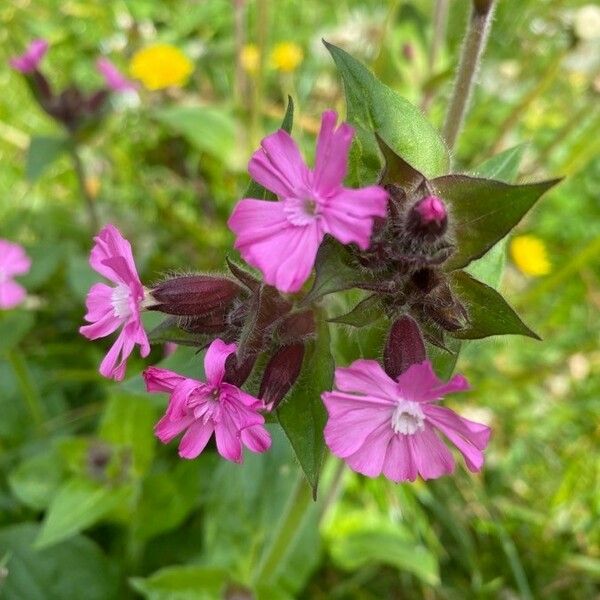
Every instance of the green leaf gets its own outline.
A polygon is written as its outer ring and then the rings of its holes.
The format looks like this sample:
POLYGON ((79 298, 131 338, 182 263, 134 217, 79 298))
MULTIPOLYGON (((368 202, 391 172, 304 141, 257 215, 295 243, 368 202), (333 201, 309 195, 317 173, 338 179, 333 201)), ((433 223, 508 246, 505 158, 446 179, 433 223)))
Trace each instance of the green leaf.
POLYGON ((152 114, 154 118, 163 124, 174 133, 184 136, 190 144, 200 151, 208 153, 223 162, 231 169, 236 169, 241 166, 241 159, 237 142, 235 120, 229 111, 219 108, 204 106, 170 106, 156 110, 152 114))
POLYGON ((469 313, 470 325, 465 329, 451 333, 452 336, 461 339, 479 339, 495 335, 503 335, 514 334, 540 339, 530 328, 526 326, 520 318, 499 293, 492 288, 478 281, 463 271, 456 271, 450 274, 451 285, 454 292, 466 306, 469 313))
POLYGON ((152 344, 172 342, 181 345, 195 347, 202 347, 212 339, 211 336, 204 334, 196 334, 185 331, 178 326, 178 317, 169 316, 158 325, 150 331, 148 335, 149 339, 152 344))
POLYGON ((90 540, 82 536, 76 536, 69 540, 42 551, 33 549, 33 543, 39 532, 39 525, 32 523, 22 523, 0 529, 0 555, 8 555, 7 574, 2 583, 1 595, 4 600, 68 600, 73 599, 98 600, 115 600, 119 599, 117 573, 98 546, 90 540))
POLYGON ((1 316, 0 323, 0 355, 9 351, 17 345, 29 332, 33 328, 35 321, 34 317, 32 313, 18 310, 15 310, 1 316))
POLYGON ((415 169, 407 162, 399 156, 395 152, 380 135, 376 134, 376 139, 384 159, 384 169, 380 178, 381 183, 393 183, 399 185, 406 190, 409 188, 416 188, 425 181, 425 177, 421 172, 415 169))
POLYGON ((500 153, 490 158, 479 165, 474 171, 478 176, 512 183, 516 180, 522 159, 527 146, 526 144, 519 144, 500 153))
POLYGON ((326 412, 321 399, 321 393, 330 390, 333 382, 334 364, 330 349, 328 324, 324 322, 318 325, 317 338, 307 344, 302 370, 296 383, 286 400, 277 411, 278 420, 290 442, 300 464, 316 498, 318 484, 325 451, 323 432, 326 420, 326 412))
POLYGON ((374 294, 362 300, 349 312, 338 317, 328 319, 329 322, 334 323, 350 325, 354 327, 362 327, 373 323, 380 319, 382 315, 379 295, 374 294))
POLYGON ((8 481, 12 492, 22 503, 35 510, 41 510, 47 508, 63 480, 64 472, 60 459, 52 448, 49 450, 24 460, 9 474, 8 481))
POLYGON ((450 204, 455 236, 458 242, 457 251, 448 262, 446 268, 450 271, 464 267, 474 260, 481 257, 493 246, 510 232, 543 194, 560 180, 555 180, 523 185, 511 185, 499 181, 469 177, 465 175, 448 175, 431 180, 431 184, 437 194, 450 204))
MULTIPOLYGON (((252 180, 251 180, 245 192, 244 197, 245 198, 263 199, 276 200, 276 195, 268 190, 258 183, 252 180)), ((288 105, 282 123, 281 128, 288 133, 291 134, 293 125, 294 111, 294 103, 292 97, 288 95, 288 105)))
POLYGON ((146 397, 118 392, 111 396, 107 403, 98 434, 100 439, 124 450, 133 457, 133 468, 136 475, 140 476, 146 473, 152 462, 156 445, 153 430, 157 415, 155 410, 146 397))
POLYGON ((94 483, 82 478, 74 478, 63 484, 52 500, 43 522, 41 530, 34 544, 36 549, 42 549, 67 539, 98 522, 111 511, 120 506, 129 494, 129 489, 124 486, 120 488, 112 488, 94 483))
POLYGON ((77 299, 84 300, 90 288, 98 279, 98 275, 90 267, 89 262, 87 257, 74 253, 70 253, 67 262, 67 279, 71 290, 77 299))
POLYGON ((25 170, 27 179, 31 182, 35 182, 43 173, 46 168, 48 167, 64 153, 68 150, 68 141, 65 137, 55 136, 34 136, 31 140, 27 153, 25 170))
POLYGON ((332 238, 327 237, 321 245, 318 251, 315 262, 315 278, 311 289, 302 302, 306 306, 325 295, 353 288, 360 282, 364 281, 366 277, 361 277, 356 268, 350 264, 350 255, 347 248, 332 238))
MULTIPOLYGON (((477 174, 484 177, 500 180, 511 184, 516 180, 523 155, 526 148, 526 144, 521 144, 496 155, 486 161, 476 168, 477 174)), ((491 248, 483 257, 470 263, 467 270, 473 277, 497 289, 500 283, 506 262, 506 248, 509 237, 505 237, 491 248)))
POLYGON ((369 136, 359 136, 363 161, 368 160, 379 162, 378 146, 372 133, 377 133, 384 138, 394 152, 428 177, 434 177, 447 172, 449 164, 449 157, 447 149, 440 135, 424 116, 420 110, 376 78, 367 67, 339 48, 324 41, 335 62, 344 84, 347 106, 347 117, 350 122, 372 132, 369 136))
POLYGON ((132 588, 148 600, 215 600, 223 597, 226 585, 231 581, 229 574, 225 569, 212 568, 200 566, 174 566, 161 569, 147 578, 133 578, 129 580, 132 588))

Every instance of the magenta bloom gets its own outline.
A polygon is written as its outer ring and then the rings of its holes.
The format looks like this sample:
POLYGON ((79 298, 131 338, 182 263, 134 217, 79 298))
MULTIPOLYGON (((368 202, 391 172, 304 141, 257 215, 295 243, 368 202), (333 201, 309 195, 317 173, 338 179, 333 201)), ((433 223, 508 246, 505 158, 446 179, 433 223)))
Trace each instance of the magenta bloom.
POLYGON ((26 290, 12 279, 17 275, 22 275, 28 272, 31 265, 31 261, 21 246, 6 240, 0 239, 0 309, 10 309, 21 303, 26 298, 26 290))
POLYGON ((310 275, 318 248, 325 234, 330 234, 344 244, 355 243, 362 249, 369 248, 374 218, 386 216, 388 193, 378 185, 353 190, 342 186, 347 170, 348 155, 354 132, 350 125, 343 123, 336 130, 337 114, 333 111, 326 111, 323 115, 316 151, 315 167, 311 170, 306 166, 294 141, 287 132, 281 129, 263 139, 259 150, 255 152, 249 163, 249 171, 254 180, 273 192, 279 197, 278 203, 256 199, 243 199, 236 206, 228 223, 236 237, 235 246, 247 262, 262 271, 265 281, 284 292, 297 292, 310 275))
POLYGON ((264 407, 260 400, 246 393, 234 385, 224 382, 225 362, 228 356, 236 350, 236 344, 225 344, 221 339, 215 339, 207 350, 204 361, 207 383, 185 377, 165 369, 150 367, 143 373, 148 392, 166 392, 170 394, 170 400, 166 413, 155 427, 156 436, 164 443, 168 443, 185 430, 179 445, 179 455, 183 458, 194 459, 202 452, 214 432, 218 452, 225 459, 238 463, 243 461, 242 445, 253 452, 260 453, 265 451, 271 446, 271 438, 264 426, 264 417, 257 411, 264 407))
POLYGON ((143 358, 150 353, 149 341, 141 323, 140 315, 145 297, 145 291, 137 272, 129 242, 124 238, 116 227, 107 224, 95 239, 95 243, 90 256, 90 264, 93 269, 116 285, 112 287, 103 283, 94 284, 89 290, 86 301, 87 311, 85 318, 91 324, 80 327, 80 333, 89 339, 97 339, 110 335, 122 326, 121 332, 103 360, 99 370, 102 375, 120 381, 124 377, 127 359, 132 352, 136 344, 140 345, 140 353, 143 358))
POLYGON ((43 39, 34 39, 29 45, 26 50, 22 55, 11 58, 9 63, 12 68, 22 73, 27 74, 31 73, 36 70, 47 51, 48 47, 48 42, 43 39))
POLYGON ((452 411, 435 404, 446 394, 468 389, 468 383, 462 375, 456 375, 447 383, 441 382, 433 372, 430 361, 414 364, 395 381, 388 376, 377 362, 372 360, 357 360, 349 368, 337 368, 335 374, 336 390, 322 394, 329 416, 325 431, 325 440, 334 455, 344 459, 354 471, 374 478, 382 473, 393 482, 414 481, 419 474, 423 479, 433 479, 453 472, 455 465, 453 456, 437 433, 442 433, 463 454, 467 467, 473 472, 481 470, 484 459, 482 452, 487 445, 491 431, 487 426, 464 419, 452 411))
POLYGON ((99 57, 96 62, 96 67, 98 71, 103 77, 108 88, 115 92, 126 92, 136 89, 136 85, 130 80, 123 75, 111 61, 104 57, 99 57))

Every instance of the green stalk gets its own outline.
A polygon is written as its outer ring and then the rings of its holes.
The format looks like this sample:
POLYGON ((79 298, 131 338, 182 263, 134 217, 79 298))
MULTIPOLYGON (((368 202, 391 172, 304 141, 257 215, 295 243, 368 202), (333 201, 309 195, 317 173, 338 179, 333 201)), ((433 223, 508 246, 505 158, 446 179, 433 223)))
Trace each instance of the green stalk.
POLYGON ((70 152, 72 159, 76 176, 78 183, 81 195, 84 199, 88 215, 89 224, 93 234, 97 233, 99 226, 99 222, 95 202, 87 187, 85 173, 83 165, 76 142, 72 139, 70 145, 70 152))
POLYGON ((44 424, 45 412, 36 386, 33 380, 25 359, 21 351, 17 349, 11 349, 6 354, 7 360, 11 366, 14 373, 27 409, 38 431, 42 432, 44 428, 44 424))
MULTIPOLYGON (((432 38, 428 58, 428 79, 432 79, 436 66, 439 52, 445 40, 449 7, 449 0, 437 0, 434 11, 432 38)), ((421 105, 423 111, 427 112, 434 98, 435 94, 434 89, 429 89, 424 93, 421 105)))
POLYGON ((476 76, 487 41, 496 0, 473 0, 471 14, 458 68, 453 93, 447 113, 443 131, 443 135, 450 150, 454 148, 463 124, 474 86, 476 76))

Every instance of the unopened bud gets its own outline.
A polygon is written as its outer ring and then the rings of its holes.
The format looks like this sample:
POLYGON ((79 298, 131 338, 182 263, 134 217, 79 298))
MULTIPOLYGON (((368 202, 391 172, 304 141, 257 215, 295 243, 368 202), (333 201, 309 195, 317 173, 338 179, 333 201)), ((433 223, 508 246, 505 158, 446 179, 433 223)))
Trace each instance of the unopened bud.
POLYGON ((275 332, 276 337, 278 341, 283 344, 287 344, 305 340, 315 333, 315 326, 314 315, 311 309, 290 314, 283 317, 275 332))
POLYGON ((391 378, 396 379, 412 365, 426 360, 426 351, 420 329, 417 323, 412 317, 405 315, 396 320, 391 327, 385 347, 384 352, 384 368, 386 372, 391 378))
POLYGON ((230 305, 233 300, 239 295, 242 290, 241 286, 229 278, 200 275, 194 276, 184 276, 168 279, 154 287, 150 293, 156 302, 150 309, 177 316, 201 316, 221 311, 230 305))
POLYGON ((457 331, 466 327, 469 323, 469 314, 464 306, 453 293, 448 283, 444 282, 431 291, 423 308, 425 315, 447 331, 457 331))
POLYGON ((259 397, 270 410, 275 410, 296 381, 300 373, 304 356, 304 344, 297 343, 281 347, 271 358, 266 367, 260 386, 259 397))
POLYGON ((437 237, 443 235, 447 229, 448 219, 447 210, 444 201, 436 196, 428 196, 418 201, 411 209, 408 218, 408 225, 410 230, 415 233, 428 236, 437 237))

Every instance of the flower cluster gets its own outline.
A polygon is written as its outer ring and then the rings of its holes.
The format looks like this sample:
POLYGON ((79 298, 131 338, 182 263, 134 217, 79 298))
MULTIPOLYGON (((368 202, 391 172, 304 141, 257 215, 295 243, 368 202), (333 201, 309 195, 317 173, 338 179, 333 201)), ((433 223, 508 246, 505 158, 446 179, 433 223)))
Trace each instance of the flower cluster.
POLYGON ((126 361, 137 345, 143 358, 149 354, 149 339, 140 320, 144 309, 167 314, 166 326, 177 327, 186 343, 207 348, 204 360, 204 380, 193 379, 162 368, 150 367, 143 373, 148 391, 167 393, 170 397, 166 412, 154 431, 164 444, 182 434, 178 454, 187 459, 198 457, 214 434, 217 450, 227 461, 242 462, 244 446, 253 452, 264 452, 271 446, 264 415, 278 409, 302 372, 307 353, 312 351, 324 308, 318 294, 322 270, 337 269, 331 250, 343 249, 347 268, 357 274, 351 286, 372 290, 392 322, 382 362, 362 359, 335 371, 335 390, 323 389, 322 400, 329 417, 323 434, 328 447, 354 470, 372 477, 382 474, 393 481, 412 481, 419 475, 426 480, 453 472, 455 462, 440 434, 457 447, 470 470, 479 471, 491 430, 437 405, 444 395, 468 389, 467 381, 459 374, 446 383, 438 380, 426 355, 419 319, 431 304, 425 298, 434 287, 447 294, 446 323, 469 317, 437 270, 452 253, 454 245, 446 202, 426 186, 408 191, 388 184, 353 188, 344 186, 354 130, 348 123, 337 124, 335 111, 323 113, 313 168, 304 161, 294 139, 283 128, 263 139, 247 168, 261 194, 240 199, 228 220, 241 256, 260 276, 228 260, 230 275, 178 275, 144 287, 136 270, 130 245, 113 225, 106 226, 95 239, 90 266, 114 285, 95 284, 88 293, 86 321, 80 332, 91 340, 120 332, 99 368, 101 373, 118 381, 124 378, 126 361), (261 380, 254 394, 242 389, 253 371, 261 380))
POLYGON ((0 238, 0 309, 11 309, 22 303, 26 296, 26 289, 14 280, 15 276, 27 274, 31 266, 31 261, 23 248, 19 245, 0 238))

